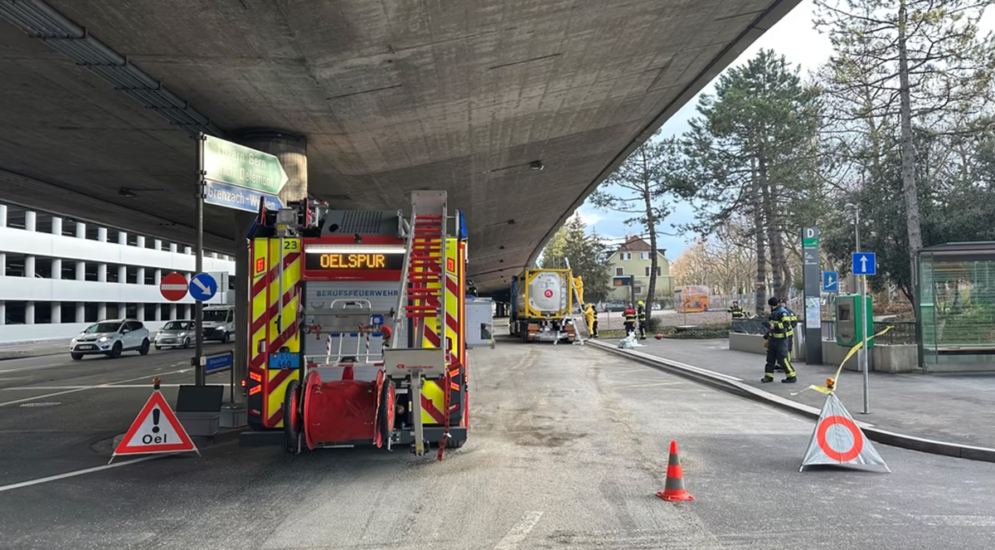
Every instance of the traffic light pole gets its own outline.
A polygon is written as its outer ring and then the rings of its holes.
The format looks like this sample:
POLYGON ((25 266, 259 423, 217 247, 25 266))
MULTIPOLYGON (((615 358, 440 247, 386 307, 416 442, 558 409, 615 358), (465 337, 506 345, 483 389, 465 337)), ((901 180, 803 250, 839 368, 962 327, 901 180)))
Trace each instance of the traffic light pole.
MULTIPOLYGON (((196 240, 195 263, 195 275, 203 272, 203 258, 204 254, 203 239, 205 185, 204 152, 205 137, 202 132, 198 137, 198 161, 196 207, 196 240)), ((200 386, 206 385, 206 372, 203 354, 204 336, 203 322, 204 314, 202 301, 197 300, 195 304, 195 356, 193 360, 195 371, 195 385, 200 386)))

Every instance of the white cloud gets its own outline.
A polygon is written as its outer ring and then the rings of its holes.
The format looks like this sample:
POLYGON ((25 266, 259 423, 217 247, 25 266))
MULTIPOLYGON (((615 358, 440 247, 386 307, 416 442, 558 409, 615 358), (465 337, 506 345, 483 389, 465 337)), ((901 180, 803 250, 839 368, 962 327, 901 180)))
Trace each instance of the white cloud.
POLYGON ((575 213, 589 229, 593 229, 596 225, 596 224, 604 219, 598 212, 585 206, 581 206, 575 213))

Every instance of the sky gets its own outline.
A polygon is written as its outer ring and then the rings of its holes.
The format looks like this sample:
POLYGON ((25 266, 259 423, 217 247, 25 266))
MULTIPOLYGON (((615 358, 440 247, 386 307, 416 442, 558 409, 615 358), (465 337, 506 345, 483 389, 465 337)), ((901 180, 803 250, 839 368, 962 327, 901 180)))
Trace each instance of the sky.
MULTIPOLYGON (((812 0, 803 0, 796 8, 769 30, 738 58, 730 67, 740 66, 756 55, 760 49, 771 49, 785 56, 790 64, 800 65, 803 76, 827 62, 833 50, 828 37, 814 30, 813 20, 814 8, 812 0)), ((638 228, 625 226, 624 221, 629 215, 599 210, 588 201, 576 212, 589 227, 604 237, 621 240, 625 235, 640 233, 638 228)), ((692 221, 694 216, 691 206, 685 202, 672 202, 671 207, 673 214, 665 220, 659 229, 671 234, 658 236, 659 248, 667 250, 666 256, 674 261, 697 235, 677 235, 672 226, 692 221)), ((698 99, 696 97, 689 102, 660 129, 659 136, 665 138, 681 134, 689 129, 688 121, 695 117, 698 99)), ((711 93, 714 88, 710 83, 701 93, 711 93)))

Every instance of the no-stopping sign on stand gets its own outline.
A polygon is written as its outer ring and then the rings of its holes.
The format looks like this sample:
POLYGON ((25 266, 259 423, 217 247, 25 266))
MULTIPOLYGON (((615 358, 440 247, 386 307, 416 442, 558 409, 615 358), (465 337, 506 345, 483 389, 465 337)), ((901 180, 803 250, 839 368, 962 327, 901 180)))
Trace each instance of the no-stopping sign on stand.
POLYGON ((834 393, 829 393, 804 457, 800 470, 813 465, 845 465, 882 466, 886 471, 891 472, 886 464, 834 393))

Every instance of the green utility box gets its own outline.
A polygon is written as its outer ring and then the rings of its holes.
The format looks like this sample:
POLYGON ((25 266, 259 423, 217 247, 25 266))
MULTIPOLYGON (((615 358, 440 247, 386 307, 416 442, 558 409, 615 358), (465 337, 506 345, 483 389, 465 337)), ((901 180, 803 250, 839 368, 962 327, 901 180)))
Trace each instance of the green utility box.
MULTIPOLYGON (((836 343, 842 346, 851 347, 861 342, 861 329, 866 325, 866 333, 868 338, 872 337, 874 333, 872 307, 873 300, 870 296, 866 297, 866 304, 864 308, 860 308, 861 296, 857 295, 840 295, 835 298, 836 318, 836 343)), ((868 347, 873 347, 875 341, 869 340, 868 347)))

